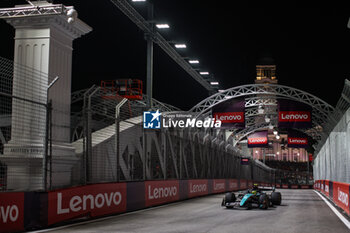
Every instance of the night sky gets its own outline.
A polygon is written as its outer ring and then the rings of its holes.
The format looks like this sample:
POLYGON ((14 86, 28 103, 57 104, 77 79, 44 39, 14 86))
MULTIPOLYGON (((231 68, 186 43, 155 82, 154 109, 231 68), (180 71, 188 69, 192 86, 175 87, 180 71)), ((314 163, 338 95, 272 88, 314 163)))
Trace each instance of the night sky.
MULTIPOLYGON (((212 73, 219 82, 222 89, 253 83, 255 78, 255 66, 259 59, 266 54, 270 54, 276 62, 279 84, 290 86, 303 90, 319 97, 334 106, 339 98, 346 78, 350 79, 350 29, 346 27, 350 16, 350 8, 297 8, 293 7, 279 8, 251 8, 247 6, 227 5, 227 1, 173 0, 154 0, 156 20, 168 22, 171 28, 160 33, 168 40, 187 43, 187 49, 180 53, 185 57, 199 58, 200 64, 195 67, 212 73)), ((143 32, 108 0, 91 1, 93 0, 77 1, 62 0, 53 2, 68 5, 74 5, 81 19, 93 28, 92 32, 74 41, 72 91, 90 87, 94 84, 99 84, 101 80, 134 78, 146 81, 146 42, 143 38, 143 32)), ((186 110, 208 96, 207 91, 182 69, 155 44, 154 55, 154 98, 186 110)), ((13 44, 14 30, 1 19, 0 24, 0 56, 13 59, 13 44)), ((11 7, 16 3, 21 3, 25 1, 1 0, 0 7, 11 7)), ((145 16, 147 3, 133 3, 136 9, 145 16)))

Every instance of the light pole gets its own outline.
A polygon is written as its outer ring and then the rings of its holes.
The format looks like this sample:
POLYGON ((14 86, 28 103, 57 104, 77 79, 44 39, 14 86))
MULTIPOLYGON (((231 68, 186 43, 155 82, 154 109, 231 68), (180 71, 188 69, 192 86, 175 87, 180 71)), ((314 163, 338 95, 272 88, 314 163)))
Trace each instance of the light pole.
MULTIPOLYGON (((147 108, 150 109, 152 108, 152 104, 153 82, 153 39, 151 34, 145 33, 145 38, 147 42, 147 69, 146 74, 147 78, 146 83, 147 105, 147 108)), ((153 21, 154 15, 154 7, 153 3, 149 2, 148 9, 148 19, 149 21, 153 21)), ((152 22, 151 27, 152 27, 152 31, 154 31, 154 25, 152 22)))

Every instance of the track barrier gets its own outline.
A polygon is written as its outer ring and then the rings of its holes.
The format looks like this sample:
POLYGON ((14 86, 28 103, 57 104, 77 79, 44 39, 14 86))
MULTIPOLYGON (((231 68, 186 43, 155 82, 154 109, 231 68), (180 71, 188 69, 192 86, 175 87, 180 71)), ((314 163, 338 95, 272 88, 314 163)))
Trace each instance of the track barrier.
POLYGON ((349 196, 350 198, 350 184, 346 183, 339 182, 327 180, 316 180, 314 184, 314 189, 317 190, 327 197, 336 205, 343 210, 349 215, 350 215, 349 203, 350 201, 349 196))
MULTIPOLYGON (((166 180, 114 183, 94 184, 55 190, 47 192, 34 192, 0 193, 0 232, 12 232, 44 228, 48 226, 83 217, 92 218, 133 211, 186 199, 213 194, 242 190, 253 187, 253 180, 235 179, 193 179, 191 180, 166 180)), ((272 183, 259 182, 255 182, 261 186, 272 186, 272 183)), ((344 193, 346 188, 339 186, 339 191, 344 193)), ((347 186, 347 196, 349 192, 349 186, 347 186)), ((345 196, 341 196, 342 201, 345 196)))

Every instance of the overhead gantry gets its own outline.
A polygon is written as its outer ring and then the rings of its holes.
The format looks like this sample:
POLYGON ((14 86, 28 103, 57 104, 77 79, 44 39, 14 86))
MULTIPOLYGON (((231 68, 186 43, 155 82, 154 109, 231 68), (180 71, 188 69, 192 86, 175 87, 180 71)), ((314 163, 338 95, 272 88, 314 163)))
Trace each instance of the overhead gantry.
POLYGON ((274 84, 251 84, 234 87, 213 95, 205 99, 189 110, 191 112, 198 118, 211 116, 211 109, 215 106, 231 99, 238 99, 240 98, 245 100, 245 111, 246 127, 243 129, 232 129, 233 145, 234 146, 240 141, 248 135, 257 131, 265 129, 272 126, 277 127, 278 118, 277 111, 266 111, 262 112, 258 109, 264 106, 277 106, 277 99, 284 99, 291 100, 305 104, 312 108, 312 129, 302 129, 301 131, 305 133, 316 141, 318 141, 330 131, 339 118, 341 112, 321 99, 311 94, 296 88, 274 84), (269 117, 269 122, 262 121, 264 122, 257 123, 256 119, 260 117, 261 118, 269 117))

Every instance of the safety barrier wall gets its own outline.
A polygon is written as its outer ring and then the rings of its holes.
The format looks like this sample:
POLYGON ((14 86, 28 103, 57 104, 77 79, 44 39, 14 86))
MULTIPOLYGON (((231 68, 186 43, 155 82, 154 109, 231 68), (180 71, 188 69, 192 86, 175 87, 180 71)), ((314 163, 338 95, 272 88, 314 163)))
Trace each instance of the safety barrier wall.
MULTIPOLYGON (((96 184, 62 189, 46 192, 29 192, 7 193, 0 193, 0 232, 12 232, 42 228, 51 225, 69 220, 85 217, 92 218, 137 210, 149 207, 177 201, 201 196, 229 191, 236 191, 251 188, 254 182, 250 180, 228 179, 199 179, 197 180, 173 180, 118 183, 114 183, 96 184)), ((265 183, 260 183, 261 185, 270 186, 272 184, 265 183)))
POLYGON ((338 182, 327 180, 316 180, 313 188, 319 191, 324 195, 330 199, 333 203, 342 209, 349 215, 350 215, 349 203, 350 201, 349 196, 350 198, 350 184, 346 183, 338 182))
MULTIPOLYGON (((236 191, 251 188, 254 182, 261 186, 273 186, 273 184, 264 182, 255 182, 251 180, 240 179, 192 179, 188 180, 178 180, 148 181, 115 183, 95 184, 62 189, 46 192, 29 192, 7 193, 0 193, 0 233, 5 232, 11 232, 42 228, 51 225, 69 220, 85 217, 93 218, 107 215, 127 212, 186 199, 229 191, 236 191)), ((286 185, 286 188, 309 188, 300 186, 295 187, 286 185)), ((338 192, 346 192, 342 185, 338 192)), ((347 186, 347 196, 349 193, 349 186, 347 186)), ((317 181, 314 185, 321 185, 317 181)))
POLYGON ((328 180, 347 183, 350 183, 350 117, 350 108, 344 114, 330 133, 317 153, 316 157, 313 163, 313 171, 315 180, 328 180))

